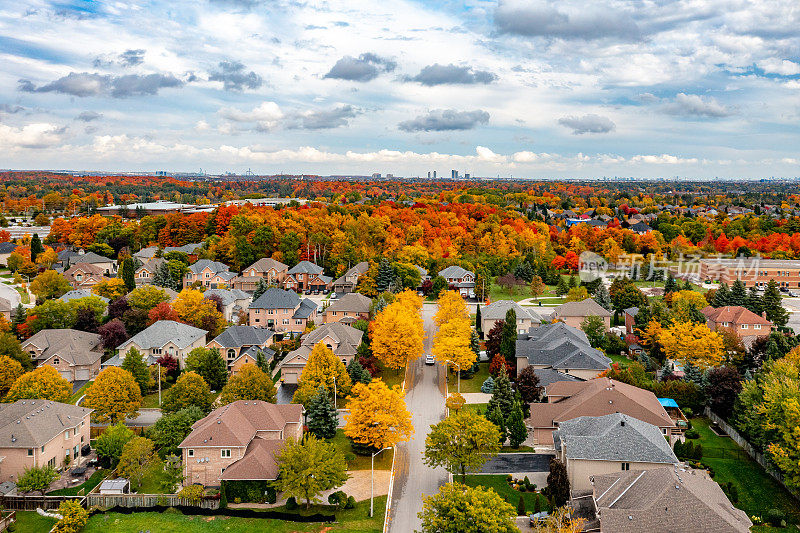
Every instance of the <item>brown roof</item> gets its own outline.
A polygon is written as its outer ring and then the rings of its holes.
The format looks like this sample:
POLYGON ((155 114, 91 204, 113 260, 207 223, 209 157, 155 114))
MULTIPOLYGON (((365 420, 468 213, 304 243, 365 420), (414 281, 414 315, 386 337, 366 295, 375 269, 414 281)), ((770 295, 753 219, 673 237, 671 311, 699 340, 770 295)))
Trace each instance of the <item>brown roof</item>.
POLYGON ((752 524, 746 513, 734 507, 727 498, 720 487, 703 472, 694 470, 688 471, 674 467, 666 467, 642 471, 629 471, 593 476, 594 494, 602 531, 612 531, 616 533, 654 533, 658 532, 681 533, 747 533, 752 524))
POLYGON ((91 365, 98 361, 103 355, 101 335, 72 329, 46 329, 38 332, 22 343, 22 347, 27 351, 28 347, 32 345, 38 348, 43 352, 37 357, 37 361, 46 361, 55 355, 75 366, 82 366, 91 365))
POLYGON ((344 311, 362 313, 368 313, 370 309, 371 299, 359 293, 349 293, 344 295, 329 306, 325 311, 325 313, 329 313, 332 311, 344 311))
POLYGON ((196 422, 192 427, 192 432, 180 443, 180 448, 212 446, 216 447, 221 446, 242 447, 247 446, 256 435, 258 431, 282 431, 288 423, 301 423, 303 406, 298 404, 277 405, 262 401, 254 400, 245 401, 239 400, 214 410, 204 418, 196 422))
POLYGON ((745 324, 759 324, 771 327, 774 324, 765 318, 741 306, 726 306, 715 308, 711 306, 707 306, 701 310, 701 313, 709 320, 718 324, 722 323, 745 324))
POLYGON ((63 274, 66 276, 72 276, 77 271, 87 274, 96 275, 102 276, 105 272, 103 268, 91 263, 75 263, 63 274))
POLYGON ((592 298, 588 298, 579 302, 567 302, 555 308, 551 315, 554 317, 580 317, 591 316, 610 317, 611 313, 607 310, 598 304, 592 298))
POLYGON ((606 378, 598 378, 582 382, 557 382, 546 387, 545 392, 547 396, 567 396, 554 403, 532 403, 530 409, 530 418, 525 421, 529 426, 543 428, 556 427, 559 422, 583 416, 601 416, 617 413, 622 413, 659 427, 676 426, 674 422, 652 392, 606 378))
POLYGON ((284 271, 288 271, 288 266, 272 258, 261 258, 251 265, 244 270, 254 269, 259 272, 266 272, 270 270, 270 269, 274 269, 279 272, 284 271))
POLYGON ((28 400, 17 400, 14 404, 0 403, 0 448, 35 448, 45 444, 60 434, 79 425, 92 410, 78 406, 45 400, 28 400))
POLYGON ((277 460, 278 456, 285 446, 285 440, 265 439, 256 436, 249 444, 243 457, 226 468, 221 478, 223 480, 273 480, 278 477, 279 467, 277 460))

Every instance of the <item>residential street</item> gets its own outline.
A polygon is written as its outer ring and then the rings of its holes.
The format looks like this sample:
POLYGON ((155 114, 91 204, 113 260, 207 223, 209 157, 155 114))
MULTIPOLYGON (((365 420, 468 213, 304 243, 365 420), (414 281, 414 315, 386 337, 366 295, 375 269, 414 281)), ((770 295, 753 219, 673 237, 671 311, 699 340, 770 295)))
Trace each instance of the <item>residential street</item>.
MULTIPOLYGON (((431 495, 437 493, 440 486, 447 482, 448 476, 443 468, 433 469, 424 464, 422 460, 425 440, 431 426, 444 418, 445 412, 443 389, 443 373, 439 365, 431 366, 424 365, 424 356, 409 366, 406 376, 406 398, 407 406, 412 415, 412 421, 415 431, 411 440, 398 446, 395 467, 395 476, 388 530, 393 533, 410 533, 420 528, 421 522, 417 516, 422 507, 422 495, 431 495)), ((433 317, 437 306, 425 304, 423 308, 426 335, 425 354, 430 353, 435 331, 433 317)))

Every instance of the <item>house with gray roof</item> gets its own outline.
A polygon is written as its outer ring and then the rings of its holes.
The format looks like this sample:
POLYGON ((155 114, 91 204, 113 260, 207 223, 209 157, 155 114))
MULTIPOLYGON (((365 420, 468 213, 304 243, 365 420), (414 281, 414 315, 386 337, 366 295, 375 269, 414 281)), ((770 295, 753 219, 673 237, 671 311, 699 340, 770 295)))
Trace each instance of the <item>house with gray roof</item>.
POLYGON ((669 465, 673 465, 679 462, 660 428, 622 413, 615 413, 602 416, 584 416, 561 422, 558 429, 553 432, 553 438, 556 456, 566 466, 571 488, 575 490, 587 490, 591 488, 590 476, 599 475, 630 470, 644 470, 669 465))
POLYGON ((135 270, 134 278, 137 286, 143 286, 152 284, 157 272, 167 261, 162 258, 158 257, 154 257, 149 259, 135 270))
POLYGON ((87 298, 92 297, 97 298, 101 300, 108 305, 109 299, 96 294, 92 292, 88 289, 77 289, 68 292, 63 295, 58 299, 62 301, 68 302, 72 300, 87 298))
POLYGON ((2 460, 0 471, 0 482, 16 482, 25 469, 50 465, 57 469, 64 465, 65 458, 69 458, 71 465, 81 465, 85 460, 81 455, 81 447, 90 442, 90 419, 91 409, 47 400, 36 400, 25 399, 10 403, 0 403, 0 456, 2 460))
POLYGON ((506 314, 511 308, 515 311, 517 319, 517 324, 516 328, 517 332, 523 334, 541 325, 543 319, 536 311, 528 307, 523 307, 516 302, 509 300, 498 300, 481 308, 481 327, 484 335, 488 334, 498 321, 505 320, 506 314))
POLYGON ((156 322, 144 330, 127 340, 117 347, 118 355, 103 363, 103 367, 112 366, 121 366, 125 356, 131 348, 136 348, 150 364, 154 363, 157 359, 167 354, 178 360, 180 368, 184 368, 186 355, 195 348, 205 347, 207 331, 175 321, 162 320, 156 322))
POLYGON ((283 263, 272 258, 261 258, 254 263, 243 270, 242 274, 231 280, 230 285, 234 288, 251 292, 255 291, 258 285, 262 280, 266 280, 268 284, 280 286, 288 273, 288 266, 283 263))
POLYGON ((592 347, 583 331, 561 322, 557 322, 536 327, 527 333, 519 336, 516 342, 516 356, 518 373, 528 366, 532 366, 540 379, 540 385, 545 386, 555 381, 568 380, 586 380, 594 378, 603 371, 610 368, 611 360, 602 352, 592 347), (550 372, 539 372, 546 369, 550 372))
POLYGON ((445 279, 450 287, 456 290, 464 297, 474 298, 475 278, 475 273, 467 270, 457 265, 453 265, 439 271, 438 275, 445 279))
POLYGON ((102 340, 99 334, 71 329, 44 329, 22 342, 21 347, 38 366, 46 365, 51 366, 59 372, 63 378, 70 382, 91 380, 100 372, 103 351, 102 340))
POLYGON ((248 356, 255 361, 259 351, 263 352, 269 360, 274 356, 274 352, 266 347, 273 343, 274 332, 265 328, 250 326, 235 325, 228 328, 208 343, 207 347, 218 349, 227 362, 229 371, 233 370, 243 356, 248 356))
POLYGON ((65 250, 58 253, 59 260, 65 271, 75 264, 88 264, 93 265, 101 269, 104 276, 115 276, 117 271, 117 267, 116 263, 113 259, 99 255, 93 252, 88 252, 84 253, 65 250))
POLYGON ((610 321, 613 314, 598 304, 592 298, 588 298, 579 302, 567 302, 555 308, 549 317, 553 321, 562 321, 575 328, 580 328, 584 319, 590 316, 597 316, 601 318, 607 331, 610 327, 610 321))
POLYGON ((225 287, 232 279, 236 277, 235 273, 229 271, 228 266, 222 263, 205 259, 201 259, 189 266, 184 279, 184 288, 188 287, 197 282, 204 287, 211 288, 225 287))
POLYGON ((0 265, 6 265, 9 257, 16 249, 17 245, 13 243, 9 242, 2 242, 0 245, 0 265))
POLYGON ((303 299, 294 291, 279 289, 274 287, 269 289, 248 307, 249 326, 269 328, 277 333, 300 333, 304 331, 310 321, 317 321, 317 304, 308 299, 303 299))
POLYGON ((203 293, 206 298, 213 296, 219 297, 221 301, 223 309, 223 315, 226 321, 230 322, 238 320, 239 315, 247 310, 252 300, 251 295, 244 291, 239 289, 208 289, 203 293))
POLYGON ((360 319, 368 319, 372 300, 368 297, 362 294, 361 293, 348 293, 336 300, 323 311, 324 323, 341 322, 351 324, 360 319))
POLYGON ((311 290, 318 291, 323 291, 330 290, 332 283, 332 278, 323 274, 323 268, 315 264, 308 261, 301 261, 289 270, 283 281, 283 285, 284 289, 300 292, 311 290))
POLYGON ((281 377, 284 383, 291 384, 297 384, 313 348, 320 343, 325 345, 346 365, 355 357, 358 347, 361 343, 363 335, 363 331, 338 322, 333 322, 322 325, 306 335, 303 339, 299 348, 289 353, 276 367, 275 372, 281 371, 281 377))

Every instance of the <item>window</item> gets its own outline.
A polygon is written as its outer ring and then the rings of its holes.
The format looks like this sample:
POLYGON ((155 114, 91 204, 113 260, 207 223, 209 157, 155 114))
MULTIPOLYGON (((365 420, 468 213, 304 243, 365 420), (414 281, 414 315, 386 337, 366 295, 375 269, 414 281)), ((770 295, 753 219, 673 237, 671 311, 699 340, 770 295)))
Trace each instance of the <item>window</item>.
POLYGON ((187 452, 188 457, 194 457, 194 450, 192 449, 188 449, 187 452))
POLYGON ((234 359, 236 355, 236 351, 233 349, 228 349, 227 353, 228 357, 228 359, 234 359))
POLYGON ((761 324, 755 324, 754 327, 754 329, 759 330, 761 329, 761 324))
POLYGON ((82 274, 76 274, 75 279, 77 280, 75 281, 81 282, 83 277, 82 274))
POLYGON ((231 450, 229 449, 222 449, 221 452, 221 458, 230 458, 231 456, 231 450))
POLYGON ((27 451, 27 455, 29 456, 33 456, 34 452, 34 449, 28 449, 27 451))
POLYGON ((161 348, 153 348, 152 351, 153 355, 160 355, 162 352, 161 348))
POLYGON ((282 323, 284 324, 282 325, 287 325, 291 322, 290 321, 289 319, 283 319, 282 323))
POLYGON ((749 325, 747 324, 742 324, 740 328, 744 330, 749 329, 749 325))
POLYGON ((66 432, 65 430, 64 436, 65 440, 68 440, 69 438, 69 430, 67 430, 66 432))
POLYGON ((621 469, 622 471, 626 471, 630 470, 630 464, 626 462, 622 462, 624 463, 621 463, 621 469))
POLYGON ((53 360, 53 365, 59 365, 60 363, 60 359, 58 357, 54 357, 53 360))
POLYGON ((272 309, 268 309, 267 312, 268 315, 270 315, 274 314, 274 310, 272 309))
POLYGON ((303 321, 301 319, 297 319, 295 322, 296 325, 302 325, 303 323, 303 321))
POLYGON ((71 450, 70 449, 66 449, 68 450, 65 450, 65 456, 66 458, 70 458, 71 454, 71 450))
POLYGON ((337 316, 337 311, 333 311, 331 312, 332 316, 337 316))
POLYGON ((210 278, 210 273, 204 273, 204 277, 206 278, 210 278))

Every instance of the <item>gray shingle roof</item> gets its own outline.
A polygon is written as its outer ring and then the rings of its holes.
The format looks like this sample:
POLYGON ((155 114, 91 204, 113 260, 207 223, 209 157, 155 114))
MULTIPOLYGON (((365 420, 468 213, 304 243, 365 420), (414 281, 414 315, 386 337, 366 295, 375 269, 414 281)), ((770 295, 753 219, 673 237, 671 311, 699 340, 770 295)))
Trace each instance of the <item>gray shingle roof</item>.
POLYGON ((40 331, 22 343, 23 349, 27 351, 29 346, 34 346, 42 350, 41 354, 37 357, 37 361, 46 361, 55 355, 73 365, 78 366, 91 365, 102 357, 101 338, 98 334, 71 329, 46 329, 40 331))
POLYGON ((44 400, 19 400, 11 404, 0 404, 0 448, 35 448, 45 444, 66 430, 76 427, 91 410, 83 407, 44 400))
POLYGON ((235 348, 245 346, 259 346, 269 341, 273 334, 272 330, 251 326, 231 326, 224 331, 213 340, 226 348, 235 348))
POLYGON ((226 306, 231 304, 238 300, 249 300, 251 295, 239 289, 208 289, 203 293, 205 298, 214 295, 219 296, 222 302, 222 304, 226 306))
POLYGON ((516 343, 516 357, 527 357, 529 365, 545 366, 560 370, 565 369, 582 369, 602 371, 610 367, 611 360, 600 351, 591 347, 584 332, 576 328, 571 327, 561 322, 557 322, 531 329, 527 335, 518 339, 516 343))
POLYGON ((552 433, 556 450, 563 449, 567 458, 578 459, 629 462, 677 464, 678 460, 658 427, 621 413, 616 413, 597 417, 585 416, 561 422, 558 429, 552 433))
POLYGON ((438 275, 446 279, 451 278, 463 278, 467 274, 471 274, 474 278, 474 273, 471 272, 457 265, 453 265, 446 268, 439 272, 438 275))
POLYGON ((372 301, 370 298, 359 293, 349 293, 344 295, 329 306, 326 310, 326 312, 337 311, 337 312, 342 311, 365 313, 369 312, 370 306, 372 301))
POLYGON ((215 274, 225 273, 229 271, 229 267, 223 263, 212 261, 208 259, 201 259, 188 267, 189 271, 195 274, 200 274, 204 269, 208 268, 215 274))
POLYGON ((498 320, 505 319, 506 314, 509 309, 514 308, 518 319, 523 318, 527 318, 538 324, 543 318, 534 310, 520 306, 518 303, 511 300, 498 300, 480 309, 482 319, 498 320))
POLYGON ((162 320, 155 323, 126 341, 116 348, 119 350, 124 350, 133 343, 145 350, 162 347, 169 342, 173 342, 177 346, 182 349, 187 347, 197 340, 206 336, 206 331, 189 325, 173 321, 162 320))
POLYGON ((306 319, 310 317, 314 312, 317 308, 317 304, 309 299, 303 299, 300 303, 300 305, 297 309, 293 315, 292 319, 306 319))
POLYGON ((5 254, 14 252, 17 246, 14 244, 10 242, 4 242, 0 243, 0 253, 5 254))
POLYGON ((280 289, 274 287, 266 290, 257 300, 250 304, 249 308, 254 309, 293 309, 297 308, 300 302, 300 298, 296 292, 280 289))
POLYGON ((98 295, 93 293, 88 289, 76 289, 78 290, 73 290, 66 293, 59 298, 59 300, 67 302, 71 300, 86 298, 91 297, 95 297, 101 299, 103 302, 108 303, 109 299, 98 295))
POLYGON ((296 265, 289 270, 287 274, 301 274, 305 273, 314 275, 323 273, 323 268, 309 261, 301 261, 296 265))
POLYGON ((327 336, 331 337, 337 341, 339 345, 335 355, 355 355, 357 349, 361 342, 363 335, 363 331, 337 322, 324 324, 308 334, 302 341, 301 345, 312 347, 327 336))
POLYGON ((274 269, 278 272, 285 271, 289 268, 287 265, 272 258, 261 258, 251 265, 246 268, 245 270, 255 269, 260 272, 266 272, 270 270, 270 269, 274 269))
POLYGON ((539 379, 539 386, 545 387, 553 383, 560 381, 580 381, 579 378, 558 371, 551 368, 537 368, 533 371, 539 379))

